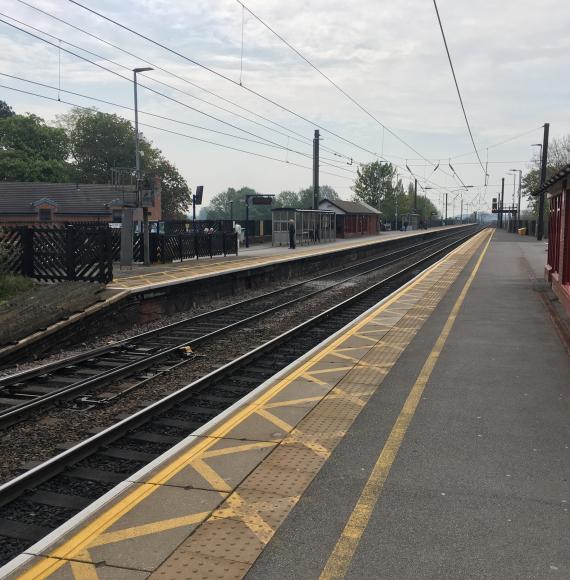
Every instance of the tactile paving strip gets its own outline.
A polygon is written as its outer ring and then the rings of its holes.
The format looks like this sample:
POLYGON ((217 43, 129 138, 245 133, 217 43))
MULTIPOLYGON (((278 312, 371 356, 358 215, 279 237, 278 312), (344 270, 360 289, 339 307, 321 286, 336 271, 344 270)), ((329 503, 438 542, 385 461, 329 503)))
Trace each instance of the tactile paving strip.
POLYGON ((128 560, 128 569, 151 572, 158 577, 186 577, 190 568, 197 577, 214 577, 225 572, 227 578, 240 577, 257 557, 387 374, 486 236, 482 234, 472 239, 418 279, 300 364, 285 377, 275 381, 253 401, 213 429, 207 437, 194 438, 182 452, 169 460, 143 482, 138 482, 139 492, 131 491, 81 529, 44 556, 43 562, 33 561, 23 578, 82 577, 110 577, 108 568, 118 569, 128 560), (169 513, 168 502, 161 505, 159 489, 171 502, 184 495, 184 514, 169 513), (89 567, 90 576, 83 576, 73 569, 79 559, 89 567), (93 570, 88 566, 102 558, 107 565, 93 570))
MULTIPOLYGON (((447 268, 437 283, 425 281, 421 298, 417 295, 405 311, 392 307, 387 314, 399 317, 396 323, 356 364, 276 448, 236 489, 213 514, 216 521, 215 527, 209 527, 205 524, 185 542, 185 549, 205 552, 211 557, 232 558, 232 553, 227 551, 228 546, 235 550, 233 558, 253 563, 280 524, 310 483, 366 403, 382 382, 388 371, 421 327, 478 247, 482 237, 455 254, 456 258, 447 268), (220 544, 215 541, 222 528, 227 539, 220 544), (247 555, 239 549, 243 541, 248 543, 247 555), (254 542, 252 551, 252 533, 260 542, 254 542), (235 520, 241 520, 243 526, 237 526, 235 520)), ((164 566, 172 565, 169 558, 164 566)), ((369 336, 360 332, 360 336, 369 336)))
MULTIPOLYGON (((132 291, 160 285, 186 281, 218 274, 222 274, 235 270, 262 266, 282 262, 293 261, 305 257, 316 255, 324 255, 340 251, 380 244, 391 239, 386 236, 380 239, 352 240, 348 243, 341 243, 298 248, 294 254, 269 250, 263 256, 249 256, 242 254, 225 258, 204 259, 199 261, 191 260, 162 267, 160 271, 154 271, 137 274, 129 274, 117 277, 109 284, 109 288, 128 290, 132 291)), ((413 237, 422 234, 411 233, 402 235, 400 233, 397 237, 413 237)))

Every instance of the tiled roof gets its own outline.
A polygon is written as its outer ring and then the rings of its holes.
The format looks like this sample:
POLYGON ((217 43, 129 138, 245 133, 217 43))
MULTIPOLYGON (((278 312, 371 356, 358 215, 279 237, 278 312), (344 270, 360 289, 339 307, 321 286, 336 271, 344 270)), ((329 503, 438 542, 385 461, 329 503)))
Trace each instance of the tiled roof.
POLYGON ((320 202, 327 202, 335 206, 343 211, 348 214, 379 214, 382 213, 367 204, 362 203, 353 201, 346 201, 337 199, 333 200, 328 199, 324 199, 320 202))
POLYGON ((570 164, 569 164, 544 183, 544 185, 533 193, 532 196, 537 196, 541 193, 547 191, 551 187, 570 175, 570 164))
POLYGON ((125 203, 134 203, 135 199, 134 190, 126 191, 119 191, 111 185, 101 184, 86 184, 62 183, 4 182, 0 181, 0 214, 31 214, 37 211, 34 204, 47 198, 56 204, 55 212, 59 213, 83 215, 108 213, 113 202, 125 200, 125 203))

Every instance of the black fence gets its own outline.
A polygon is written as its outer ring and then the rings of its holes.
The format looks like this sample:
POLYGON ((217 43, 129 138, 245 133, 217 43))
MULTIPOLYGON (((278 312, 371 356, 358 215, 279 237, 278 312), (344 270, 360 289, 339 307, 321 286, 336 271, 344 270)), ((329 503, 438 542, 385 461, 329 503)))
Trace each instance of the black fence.
MULTIPOLYGON (((518 228, 526 228, 526 236, 536 236, 537 232, 537 219, 522 219, 518 221, 513 219, 509 220, 508 219, 503 221, 503 229, 507 230, 510 233, 517 233, 518 228)), ((543 237, 548 239, 548 222, 545 220, 543 228, 543 237)))
MULTIPOLYGON (((246 221, 241 218, 236 220, 197 220, 193 223, 192 220, 170 220, 151 223, 151 230, 163 234, 194 233, 204 233, 205 229, 213 229, 215 233, 224 233, 229 234, 234 233, 234 224, 238 224, 245 230, 246 221)), ((249 220, 249 234, 251 238, 266 238, 272 235, 272 219, 268 220, 249 220)))
MULTIPOLYGON (((161 234, 149 233, 150 259, 151 263, 163 263, 218 256, 237 255, 238 251, 237 234, 233 233, 217 232, 211 233, 198 232, 194 233, 161 234)), ((142 234, 138 233, 133 236, 133 261, 139 263, 144 262, 144 247, 142 234)), ((112 252, 113 260, 118 261, 120 257, 121 229, 112 229, 112 252)))
POLYGON ((45 281, 75 280, 106 283, 112 280, 113 275, 112 264, 112 234, 107 226, 73 226, 60 227, 25 227, 0 227, 0 271, 23 275, 45 281))

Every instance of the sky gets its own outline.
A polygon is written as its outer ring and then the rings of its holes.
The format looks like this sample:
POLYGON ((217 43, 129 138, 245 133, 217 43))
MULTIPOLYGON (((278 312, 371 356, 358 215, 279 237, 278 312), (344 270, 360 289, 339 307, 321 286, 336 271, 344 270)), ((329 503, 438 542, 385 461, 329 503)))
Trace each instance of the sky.
POLYGON ((478 163, 458 99, 432 0, 302 0, 246 0, 245 5, 354 99, 355 104, 288 47, 235 0, 79 0, 84 5, 163 45, 155 44, 66 0, 0 0, 0 79, 0 99, 7 101, 18 113, 31 112, 52 123, 72 105, 90 106, 134 120, 132 68, 153 65, 155 70, 139 75, 139 102, 141 130, 179 169, 192 188, 204 184, 205 200, 230 187, 250 186, 263 194, 302 189, 312 183, 312 139, 315 128, 321 132, 321 184, 328 184, 349 200, 358 164, 380 159, 395 163, 405 183, 417 177, 434 203, 440 204, 447 190, 450 205, 456 195, 479 210, 488 210, 505 176, 507 203, 513 192, 513 169, 527 170, 538 149, 531 144, 542 142, 542 125, 549 121, 551 138, 570 134, 570 34, 570 4, 564 0, 501 0, 439 0, 438 6, 470 125, 483 167, 478 163), (114 44, 105 43, 33 9, 31 5, 114 44), (5 86, 38 93, 55 100, 14 92, 5 86), (32 32, 36 38, 17 30, 4 22, 32 32), (485 169, 490 174, 485 188, 485 169))

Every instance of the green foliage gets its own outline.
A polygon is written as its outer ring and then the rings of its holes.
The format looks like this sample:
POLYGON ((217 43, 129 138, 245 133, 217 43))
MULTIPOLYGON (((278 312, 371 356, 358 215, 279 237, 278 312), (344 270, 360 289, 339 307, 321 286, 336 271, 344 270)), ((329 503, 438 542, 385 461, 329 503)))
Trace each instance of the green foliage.
MULTIPOLYGON (((116 115, 105 114, 93 109, 82 109, 76 108, 66 115, 59 117, 58 122, 67 131, 70 141, 70 151, 74 160, 75 178, 78 182, 91 183, 106 183, 110 181, 112 169, 116 167, 131 168, 135 167, 135 133, 131 122, 116 115)), ((166 159, 161 151, 141 136, 139 142, 141 157, 141 168, 146 181, 146 186, 150 186, 153 177, 157 176, 161 178, 162 188, 162 214, 164 218, 183 218, 191 205, 191 191, 187 183, 174 165, 166 159)))
POLYGON ((377 209, 382 211, 382 205, 384 200, 394 195, 394 180, 396 176, 396 169, 389 163, 383 163, 376 161, 371 163, 365 164, 357 168, 357 176, 353 189, 356 200, 360 200, 377 209))
POLYGON ((1 303, 19 294, 29 291, 33 286, 33 279, 23 277, 18 275, 6 274, 0 273, 0 303, 1 303))
POLYGON ((161 178, 162 197, 162 212, 163 218, 178 219, 184 219, 188 211, 191 207, 191 191, 186 181, 180 174, 175 166, 163 157, 159 156, 152 166, 152 174, 161 178))
MULTIPOLYGON (((285 207, 301 209, 309 209, 313 207, 313 187, 308 187, 296 192, 286 190, 277 195, 275 205, 275 207, 285 207)), ((325 199, 325 198, 330 200, 339 199, 338 193, 331 187, 327 185, 323 185, 319 187, 319 200, 325 199)))
MULTIPOLYGON (((386 223, 394 223, 398 214, 398 223, 401 224, 401 216, 411 213, 414 208, 414 185, 409 183, 407 192, 405 192, 402 180, 397 178, 396 168, 391 163, 381 163, 377 161, 358 167, 356 182, 353 188, 356 201, 362 201, 382 212, 382 220, 386 223)), ((437 211, 435 205, 424 195, 418 193, 416 210, 420 216, 420 220, 426 221, 430 219, 431 213, 437 211)))
POLYGON ((16 181, 37 181, 50 182, 67 181, 71 174, 71 168, 67 160, 69 153, 69 141, 64 129, 47 126, 42 119, 34 115, 12 115, 0 116, 0 179, 16 181))
POLYGON ((4 101, 0 100, 0 119, 10 117, 15 115, 15 114, 12 108, 4 101))
MULTIPOLYGON (((245 219, 245 201, 246 195, 254 195, 258 193, 254 189, 247 187, 243 187, 239 189, 231 188, 214 196, 209 205, 204 208, 204 213, 207 219, 229 219, 232 213, 231 208, 231 203, 233 203, 233 219, 237 220, 241 220, 245 219)), ((271 212, 272 206, 258 205, 252 205, 250 200, 249 218, 253 220, 264 219, 271 219, 271 212)))
MULTIPOLYGON (((548 156, 548 160, 546 176, 547 180, 563 168, 570 164, 570 134, 558 139, 554 139, 549 143, 548 156)), ((523 195, 528 201, 528 209, 535 217, 538 212, 538 197, 534 197, 532 193, 538 190, 540 186, 540 157, 536 156, 533 161, 533 168, 523 175, 522 186, 522 191, 523 195)), ((548 212, 547 204, 545 204, 545 213, 548 212)))
POLYGON ((58 118, 58 122, 65 130, 69 136, 71 157, 73 157, 76 180, 85 183, 109 183, 111 178, 111 169, 115 167, 133 167, 135 159, 134 131, 130 122, 116 115, 104 114, 99 112, 95 109, 83 109, 75 108, 69 113, 58 118))
MULTIPOLYGON (((238 220, 245 219, 245 196, 259 194, 253 188, 243 187, 237 190, 231 187, 213 197, 209 205, 201 210, 200 217, 206 219, 230 219, 230 202, 233 202, 233 218, 238 220)), ((279 207, 311 208, 313 203, 313 188, 304 188, 298 192, 284 191, 278 194, 271 206, 259 205, 253 205, 250 200, 249 217, 253 220, 271 220, 271 209, 279 207)), ((320 199, 338 199, 339 197, 336 191, 329 186, 324 185, 320 187, 320 199)))

